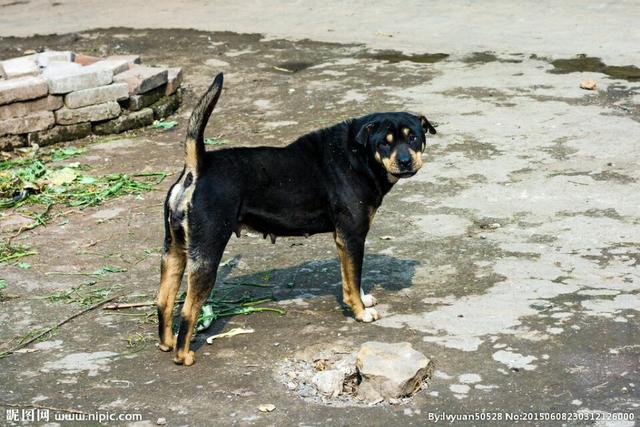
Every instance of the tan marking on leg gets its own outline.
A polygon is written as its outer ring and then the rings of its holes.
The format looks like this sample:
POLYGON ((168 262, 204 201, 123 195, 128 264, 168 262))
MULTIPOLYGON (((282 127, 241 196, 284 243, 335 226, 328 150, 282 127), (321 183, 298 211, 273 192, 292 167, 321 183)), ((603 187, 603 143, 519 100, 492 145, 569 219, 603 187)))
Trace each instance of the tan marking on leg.
POLYGON ((161 279, 159 292, 157 298, 157 305, 159 313, 162 317, 162 324, 164 327, 161 333, 159 348, 163 351, 169 351, 173 349, 175 345, 175 337, 172 330, 173 318, 173 312, 175 304, 175 298, 180 286, 186 263, 186 257, 183 249, 174 245, 169 250, 162 258, 161 263, 161 279))
POLYGON ((356 285, 357 278, 353 267, 353 263, 347 251, 343 241, 340 237, 338 233, 334 233, 334 239, 336 244, 337 250, 341 265, 341 269, 343 293, 343 302, 350 307, 353 312, 356 319, 361 320, 364 314, 365 308, 356 285))
MULTIPOLYGON (((186 321, 186 334, 183 348, 178 348, 174 361, 177 364, 181 364, 189 366, 195 363, 195 353, 189 350, 190 344, 199 312, 207 297, 209 287, 196 282, 202 279, 193 271, 198 268, 190 265, 188 275, 188 289, 184 304, 181 311, 181 322, 186 321)), ((180 328, 184 325, 181 323, 180 328)))

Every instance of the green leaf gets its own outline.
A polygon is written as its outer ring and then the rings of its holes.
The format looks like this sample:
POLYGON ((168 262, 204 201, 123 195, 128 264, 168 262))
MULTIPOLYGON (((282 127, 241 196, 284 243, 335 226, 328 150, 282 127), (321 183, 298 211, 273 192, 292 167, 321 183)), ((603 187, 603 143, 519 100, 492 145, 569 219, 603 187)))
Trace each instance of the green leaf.
POLYGON ((23 262, 21 262, 17 264, 17 267, 21 269, 27 269, 31 268, 31 265, 29 263, 23 262))
POLYGON ((176 126, 178 122, 174 121, 164 121, 164 119, 160 119, 153 122, 152 126, 153 128, 167 130, 172 128, 176 126))

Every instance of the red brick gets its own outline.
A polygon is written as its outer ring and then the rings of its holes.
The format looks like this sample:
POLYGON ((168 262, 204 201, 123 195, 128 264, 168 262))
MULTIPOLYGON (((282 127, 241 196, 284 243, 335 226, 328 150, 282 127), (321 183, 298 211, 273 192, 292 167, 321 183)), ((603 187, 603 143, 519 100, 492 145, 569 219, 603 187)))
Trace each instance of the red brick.
POLYGON ((93 56, 82 54, 76 54, 74 60, 74 62, 84 66, 90 65, 101 60, 101 58, 93 56))

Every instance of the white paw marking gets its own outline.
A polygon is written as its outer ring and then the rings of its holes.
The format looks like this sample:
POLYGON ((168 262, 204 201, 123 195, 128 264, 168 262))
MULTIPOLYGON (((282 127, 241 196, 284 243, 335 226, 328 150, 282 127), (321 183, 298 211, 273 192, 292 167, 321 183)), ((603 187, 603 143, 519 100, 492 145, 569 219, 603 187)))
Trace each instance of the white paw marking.
POLYGON ((362 288, 360 288, 360 296, 364 306, 367 307, 371 307, 377 304, 377 301, 373 295, 369 294, 365 294, 362 288))
POLYGON ((365 308, 361 321, 367 323, 369 323, 379 319, 380 317, 377 311, 373 308, 365 308))
POLYGON ((376 299, 373 295, 369 294, 365 294, 361 296, 361 299, 365 307, 371 307, 377 304, 377 300, 376 299))

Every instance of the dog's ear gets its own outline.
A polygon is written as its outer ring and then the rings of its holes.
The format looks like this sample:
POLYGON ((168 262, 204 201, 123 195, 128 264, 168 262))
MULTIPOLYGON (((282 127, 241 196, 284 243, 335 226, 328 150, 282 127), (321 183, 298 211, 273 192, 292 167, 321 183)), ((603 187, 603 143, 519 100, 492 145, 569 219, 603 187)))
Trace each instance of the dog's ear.
POLYGON ((358 132, 355 138, 355 141, 359 144, 365 147, 368 143, 371 132, 374 126, 374 123, 368 123, 364 125, 363 125, 358 132))
POLYGON ((422 127, 425 133, 435 134, 437 133, 435 128, 434 127, 424 115, 420 115, 419 119, 422 127))

